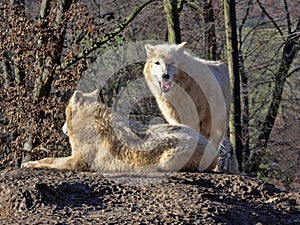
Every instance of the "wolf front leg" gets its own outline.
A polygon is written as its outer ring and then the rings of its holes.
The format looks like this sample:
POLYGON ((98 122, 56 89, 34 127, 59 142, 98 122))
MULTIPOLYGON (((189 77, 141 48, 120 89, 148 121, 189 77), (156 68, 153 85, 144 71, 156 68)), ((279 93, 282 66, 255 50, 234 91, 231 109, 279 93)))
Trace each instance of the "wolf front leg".
POLYGON ((82 171, 86 171, 90 170, 90 167, 84 158, 80 155, 80 157, 73 157, 75 156, 56 158, 45 158, 40 160, 34 161, 30 161, 22 164, 20 168, 44 168, 62 170, 71 170, 82 171))

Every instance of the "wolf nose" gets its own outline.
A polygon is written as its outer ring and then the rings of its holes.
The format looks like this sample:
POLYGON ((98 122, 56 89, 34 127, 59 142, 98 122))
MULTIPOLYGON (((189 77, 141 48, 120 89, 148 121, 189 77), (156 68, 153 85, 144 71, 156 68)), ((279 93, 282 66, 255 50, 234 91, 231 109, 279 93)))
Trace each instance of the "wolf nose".
POLYGON ((168 80, 170 78, 168 74, 163 74, 162 77, 164 80, 168 80))

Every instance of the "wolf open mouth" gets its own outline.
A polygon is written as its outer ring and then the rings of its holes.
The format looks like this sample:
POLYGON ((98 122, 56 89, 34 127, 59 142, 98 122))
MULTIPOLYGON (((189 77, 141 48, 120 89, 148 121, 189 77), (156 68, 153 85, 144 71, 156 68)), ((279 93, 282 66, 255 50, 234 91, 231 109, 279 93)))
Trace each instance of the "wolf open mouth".
POLYGON ((161 91, 164 92, 168 92, 170 88, 172 81, 160 81, 162 82, 159 81, 161 91))

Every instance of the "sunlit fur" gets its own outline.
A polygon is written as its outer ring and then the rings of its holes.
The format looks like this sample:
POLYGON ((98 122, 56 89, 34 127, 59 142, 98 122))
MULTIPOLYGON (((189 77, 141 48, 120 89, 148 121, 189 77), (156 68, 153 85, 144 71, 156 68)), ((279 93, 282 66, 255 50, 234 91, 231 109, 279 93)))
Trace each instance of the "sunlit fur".
POLYGON ((36 161, 32 161, 22 164, 22 168, 47 168, 65 170, 91 170, 105 172, 147 172, 213 169, 215 162, 211 163, 213 160, 210 154, 210 145, 205 138, 192 129, 183 125, 174 125, 164 124, 154 125, 149 127, 139 123, 131 122, 131 126, 129 126, 129 121, 124 120, 121 116, 111 111, 109 107, 97 102, 97 91, 92 93, 86 94, 79 91, 75 91, 66 108, 66 126, 72 150, 71 157, 55 158, 47 158, 36 161))
MULTIPOLYGON (((209 139, 213 132, 218 133, 218 137, 212 140, 213 146, 217 149, 219 149, 228 128, 231 97, 230 94, 230 84, 227 65, 223 63, 203 60, 196 57, 184 50, 185 42, 178 45, 174 44, 164 44, 152 46, 146 43, 145 47, 147 54, 147 59, 144 68, 144 75, 148 85, 155 97, 161 111, 168 123, 173 125, 184 124, 194 129, 202 134, 205 138, 209 139), (217 118, 213 118, 218 130, 212 130, 212 115, 210 109, 211 102, 208 102, 206 95, 214 96, 213 91, 217 88, 216 84, 220 86, 223 95, 226 108, 224 113, 217 118), (163 92, 160 87, 158 81, 161 74, 169 73, 166 68, 171 64, 177 68, 175 72, 171 70, 172 75, 170 78, 172 82, 171 86, 167 92, 163 92), (206 92, 204 93, 195 80, 197 75, 201 78, 203 87, 208 87, 206 92), (213 74, 217 82, 206 83, 206 77, 213 74), (188 75, 186 71, 192 71, 188 75), (158 69, 159 65, 162 69, 158 69)), ((235 157, 233 153, 232 163, 234 164, 232 172, 237 172, 237 165, 235 157)))

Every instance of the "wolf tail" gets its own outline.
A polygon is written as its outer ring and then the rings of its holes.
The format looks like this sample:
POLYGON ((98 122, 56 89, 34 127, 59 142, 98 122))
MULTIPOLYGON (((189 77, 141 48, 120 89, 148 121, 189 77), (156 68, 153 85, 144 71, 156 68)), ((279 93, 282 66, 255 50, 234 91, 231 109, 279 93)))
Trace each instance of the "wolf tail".
POLYGON ((220 170, 220 171, 228 173, 239 173, 238 166, 235 154, 233 148, 232 144, 227 136, 225 137, 224 137, 219 150, 219 162, 218 166, 220 170))

